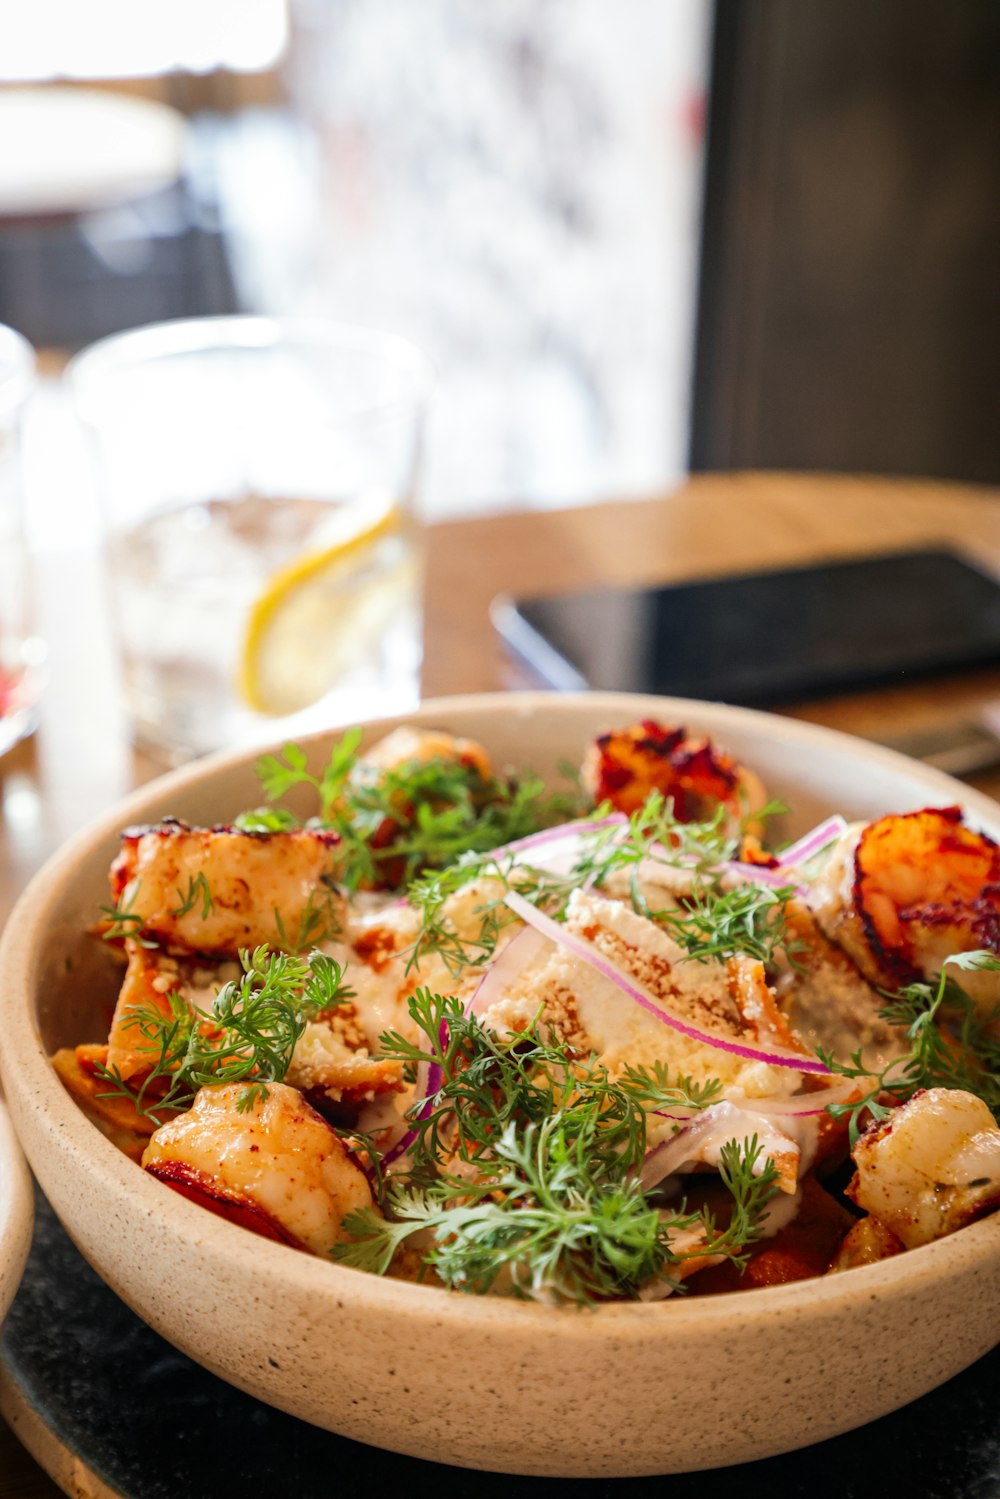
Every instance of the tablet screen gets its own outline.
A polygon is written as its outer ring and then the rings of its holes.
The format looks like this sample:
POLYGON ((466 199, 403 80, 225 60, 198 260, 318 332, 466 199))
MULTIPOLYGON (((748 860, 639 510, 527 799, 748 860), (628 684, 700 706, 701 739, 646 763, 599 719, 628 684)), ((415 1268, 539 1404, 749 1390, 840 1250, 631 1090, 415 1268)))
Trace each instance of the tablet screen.
POLYGON ((494 620, 503 637, 549 686, 570 689, 584 687, 663 693, 758 705, 859 687, 904 681, 908 677, 1000 662, 1000 584, 954 553, 938 550, 855 558, 804 568, 733 576, 636 591, 609 589, 558 597, 495 601, 494 620))

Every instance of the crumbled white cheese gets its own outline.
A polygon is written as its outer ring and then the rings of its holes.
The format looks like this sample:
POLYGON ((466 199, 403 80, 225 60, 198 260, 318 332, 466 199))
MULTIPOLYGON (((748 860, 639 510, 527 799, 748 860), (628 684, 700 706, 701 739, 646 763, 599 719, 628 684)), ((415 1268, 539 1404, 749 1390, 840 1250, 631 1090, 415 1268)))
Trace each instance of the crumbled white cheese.
MULTIPOLYGON (((667 1063, 672 1073, 687 1075, 700 1082, 716 1077, 750 1097, 781 1096, 794 1092, 801 1079, 797 1072, 744 1058, 694 1041, 650 1014, 584 960, 554 944, 513 982, 509 994, 485 1012, 484 1023, 502 1030, 524 1029, 538 1014, 556 1035, 583 1050, 593 1049, 613 1076, 627 1065, 650 1067, 656 1061, 667 1063)), ((747 1033, 730 990, 726 965, 717 961, 695 962, 660 928, 625 904, 589 892, 575 891, 569 901, 566 928, 590 941, 676 1014, 698 1028, 747 1045, 759 1044, 747 1033)))

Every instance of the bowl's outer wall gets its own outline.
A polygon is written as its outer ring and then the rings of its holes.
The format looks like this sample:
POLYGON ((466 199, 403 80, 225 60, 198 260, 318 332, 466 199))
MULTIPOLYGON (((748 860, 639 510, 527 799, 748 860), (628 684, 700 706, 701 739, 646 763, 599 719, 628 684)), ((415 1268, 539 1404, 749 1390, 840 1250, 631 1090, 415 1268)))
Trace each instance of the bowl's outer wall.
POLYGON ((0 1324, 18 1287, 30 1247, 34 1210, 33 1189, 29 1170, 3 1101, 0 1095, 0 1324))
MULTIPOLYGON (((171 813, 211 825, 260 799, 249 756, 206 763, 152 785, 57 856, 31 886, 12 920, 0 954, 0 1017, 6 1042, 1 1065, 11 1109, 40 1182, 75 1241, 113 1288, 166 1337, 207 1367, 271 1404, 360 1440, 466 1466, 565 1476, 605 1476, 664 1472, 734 1463, 817 1441, 895 1408, 954 1374, 1000 1339, 1000 1218, 992 1218, 935 1245, 848 1275, 713 1300, 616 1306, 579 1314, 385 1281, 290 1253, 211 1217, 143 1175, 94 1130, 62 1091, 47 1060, 48 1047, 97 1037, 92 989, 112 985, 79 936, 104 894, 118 826, 171 813)), ((922 766, 805 725, 777 721, 742 710, 621 697, 553 698, 535 694, 434 703, 408 718, 484 739, 498 763, 527 764, 550 776, 561 758, 576 759, 593 733, 647 715, 708 730, 758 770, 796 809, 788 831, 797 833, 833 808, 858 817, 962 800, 975 822, 999 834, 997 806, 922 766)))

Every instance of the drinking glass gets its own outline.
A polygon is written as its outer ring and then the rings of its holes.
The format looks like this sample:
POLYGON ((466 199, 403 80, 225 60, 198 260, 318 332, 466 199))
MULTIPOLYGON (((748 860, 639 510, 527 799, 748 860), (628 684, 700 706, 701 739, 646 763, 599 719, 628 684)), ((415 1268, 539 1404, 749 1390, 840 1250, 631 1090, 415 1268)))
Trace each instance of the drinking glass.
POLYGON ((384 712, 406 712, 419 699, 421 555, 413 506, 429 377, 419 352, 400 338, 346 326, 251 317, 219 317, 160 324, 112 336, 78 355, 67 371, 78 414, 91 438, 107 526, 106 549, 110 597, 121 648, 125 689, 137 740, 175 763, 213 749, 283 737, 384 712))
POLYGON ((34 627, 30 569, 24 538, 21 447, 23 414, 34 385, 35 363, 32 346, 12 329, 0 325, 0 756, 35 728, 37 704, 42 685, 44 649, 34 627))

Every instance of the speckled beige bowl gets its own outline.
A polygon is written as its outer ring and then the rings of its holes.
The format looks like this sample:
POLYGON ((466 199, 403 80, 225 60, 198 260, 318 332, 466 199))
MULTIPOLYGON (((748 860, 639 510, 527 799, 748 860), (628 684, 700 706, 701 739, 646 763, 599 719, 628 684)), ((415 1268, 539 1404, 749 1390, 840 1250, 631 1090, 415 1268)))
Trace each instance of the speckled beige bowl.
POLYGON ((29 1171, 1 1095, 0 1098, 0 1324, 18 1287, 30 1245, 34 1209, 32 1185, 29 1171))
MULTIPOLYGON (((988 1350, 1000 1337, 1000 1214, 913 1253, 841 1276, 706 1300, 614 1305, 586 1313, 463 1295, 366 1276, 253 1237, 190 1204, 125 1159, 86 1121, 60 1087, 46 1058, 52 1047, 101 1037, 114 982, 104 957, 82 934, 101 898, 120 826, 170 813, 211 824, 258 800, 252 754, 208 760, 145 788, 68 845, 33 882, 12 919, 0 955, 0 1026, 4 1086, 27 1155, 57 1212, 82 1250, 113 1288, 161 1333, 212 1371, 278 1407, 362 1441, 460 1465, 548 1475, 635 1475, 732 1464, 814 1442, 870 1420, 928 1391, 988 1350)), ((417 716, 425 723, 481 738, 500 762, 531 765, 547 775, 599 730, 647 715, 709 731, 747 761, 796 809, 789 832, 803 830, 829 809, 860 817, 961 800, 973 821, 1000 837, 1000 807, 943 777, 889 753, 806 725, 717 706, 605 695, 555 697, 536 694, 429 702, 417 716)), ((370 739, 393 725, 372 725, 370 739)))

